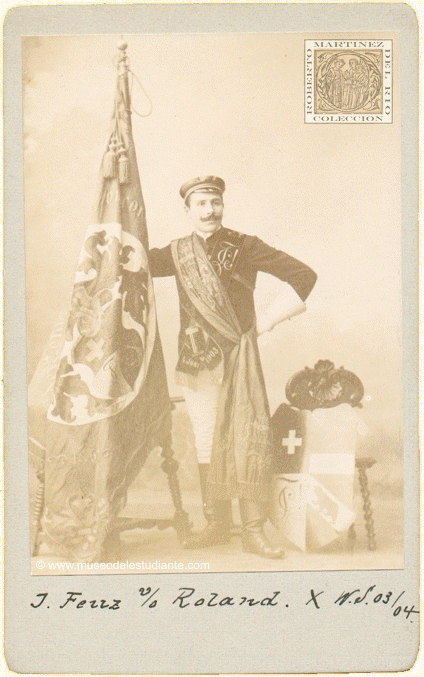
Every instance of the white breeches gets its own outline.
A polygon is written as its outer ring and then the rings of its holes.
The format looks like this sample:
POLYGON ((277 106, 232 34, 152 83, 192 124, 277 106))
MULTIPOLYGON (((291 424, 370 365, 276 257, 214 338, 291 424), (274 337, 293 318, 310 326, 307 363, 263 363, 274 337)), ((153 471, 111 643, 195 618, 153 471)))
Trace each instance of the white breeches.
POLYGON ((190 419, 193 427, 198 461, 200 463, 210 463, 217 412, 219 394, 221 386, 219 383, 211 383, 206 381, 198 384, 198 389, 194 390, 187 387, 182 388, 190 419))

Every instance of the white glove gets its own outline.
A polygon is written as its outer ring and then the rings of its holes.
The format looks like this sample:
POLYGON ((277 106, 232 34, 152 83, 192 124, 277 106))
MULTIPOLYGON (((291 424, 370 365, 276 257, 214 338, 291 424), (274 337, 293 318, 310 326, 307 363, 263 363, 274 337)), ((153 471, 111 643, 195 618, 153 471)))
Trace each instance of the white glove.
POLYGON ((306 310, 306 305, 292 287, 288 283, 284 283, 284 291, 267 309, 258 319, 256 324, 257 336, 272 329, 275 325, 283 321, 301 313, 306 310))

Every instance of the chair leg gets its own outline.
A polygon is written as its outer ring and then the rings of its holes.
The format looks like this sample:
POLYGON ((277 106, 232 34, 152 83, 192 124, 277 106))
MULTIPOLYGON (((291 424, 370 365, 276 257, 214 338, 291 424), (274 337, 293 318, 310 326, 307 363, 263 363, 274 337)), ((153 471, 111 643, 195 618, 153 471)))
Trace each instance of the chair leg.
POLYGON ((39 481, 40 483, 37 489, 34 505, 33 517, 31 521, 32 530, 31 539, 31 555, 35 557, 38 553, 38 548, 39 546, 38 539, 42 514, 44 509, 44 492, 45 488, 44 481, 44 474, 38 476, 39 481))
POLYGON ((368 480, 365 468, 361 465, 358 469, 359 473, 359 478, 361 493, 363 501, 363 507, 368 543, 368 548, 372 551, 376 549, 376 545, 374 525, 373 515, 371 507, 371 499, 368 484, 368 480))
POLYGON ((173 450, 171 444, 171 440, 168 440, 163 446, 161 454, 164 460, 161 465, 162 469, 166 473, 171 495, 175 508, 174 525, 180 542, 184 542, 189 534, 192 526, 187 513, 183 510, 180 486, 177 474, 178 463, 173 457, 173 450))
POLYGON ((347 534, 347 540, 346 545, 349 552, 353 552, 356 544, 356 540, 357 538, 356 533, 355 526, 353 523, 349 528, 347 534))

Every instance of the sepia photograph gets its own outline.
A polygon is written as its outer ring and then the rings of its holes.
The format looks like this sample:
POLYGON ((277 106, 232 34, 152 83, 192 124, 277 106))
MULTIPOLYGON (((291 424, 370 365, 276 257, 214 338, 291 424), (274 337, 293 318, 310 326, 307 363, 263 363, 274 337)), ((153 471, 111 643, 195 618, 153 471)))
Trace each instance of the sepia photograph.
POLYGON ((418 25, 415 11, 404 3, 150 2, 12 7, 4 25, 5 535, 5 662, 17 674, 241 675, 403 672, 418 664, 420 620, 419 434, 418 65, 418 25))
POLYGON ((22 38, 24 155, 25 251, 29 481, 31 575, 35 576, 113 574, 379 570, 404 568, 404 494, 401 194, 401 132, 398 34, 392 31, 342 33, 248 32, 31 35, 22 38))

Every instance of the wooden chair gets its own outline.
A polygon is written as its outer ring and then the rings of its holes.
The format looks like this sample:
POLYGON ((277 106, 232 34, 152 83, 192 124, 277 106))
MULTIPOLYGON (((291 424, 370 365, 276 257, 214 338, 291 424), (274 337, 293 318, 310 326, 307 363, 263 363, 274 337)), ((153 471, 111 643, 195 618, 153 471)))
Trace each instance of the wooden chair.
MULTIPOLYGON (((171 439, 165 444, 160 452, 163 459, 161 466, 166 475, 175 512, 173 518, 135 518, 117 517, 111 526, 107 538, 103 544, 102 558, 109 559, 118 556, 120 545, 120 533, 135 529, 150 529, 156 527, 161 530, 172 527, 176 530, 178 538, 181 542, 185 541, 193 525, 189 520, 188 515, 183 509, 179 482, 177 474, 178 463, 173 456, 171 439)), ((34 557, 38 554, 40 543, 40 533, 41 519, 44 508, 44 493, 45 483, 44 464, 40 461, 37 470, 37 478, 39 483, 35 498, 31 523, 31 553, 34 557)), ((173 409, 176 403, 184 401, 181 397, 170 398, 173 409)))

